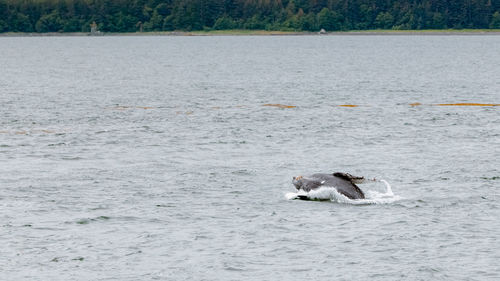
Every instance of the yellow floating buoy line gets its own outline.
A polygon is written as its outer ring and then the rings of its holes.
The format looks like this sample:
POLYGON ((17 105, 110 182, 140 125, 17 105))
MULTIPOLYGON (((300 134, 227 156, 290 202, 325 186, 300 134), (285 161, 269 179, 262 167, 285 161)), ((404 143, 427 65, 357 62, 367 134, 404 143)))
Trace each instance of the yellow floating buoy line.
POLYGON ((500 106, 500 104, 491 104, 473 103, 455 103, 453 104, 436 104, 439 106, 500 106))
MULTIPOLYGON (((484 106, 488 107, 495 106, 500 106, 500 104, 490 103, 443 103, 439 104, 430 104, 428 105, 435 106, 484 106)), ((411 107, 416 106, 424 105, 418 102, 417 102, 416 103, 412 103, 409 105, 413 106, 411 107)))
POLYGON ((283 108, 294 108, 297 106, 292 105, 276 104, 263 104, 262 106, 274 107, 283 108))
MULTIPOLYGON (((412 107, 421 106, 472 106, 489 107, 493 107, 500 106, 500 103, 474 103, 470 102, 458 103, 445 103, 429 104, 425 104, 418 102, 417 102, 407 104, 412 107)), ((159 109, 162 107, 142 106, 117 105, 112 107, 107 107, 107 109, 116 110, 145 109, 143 110, 154 109, 159 109)), ((297 108, 298 106, 294 105, 275 103, 267 103, 265 104, 261 104, 261 106, 270 107, 274 107, 282 109, 288 109, 297 108)), ((348 104, 338 104, 332 106, 339 107, 351 108, 362 107, 370 107, 370 105, 348 104)), ((238 105, 234 106, 223 106, 225 107, 217 106, 212 106, 211 109, 215 110, 219 110, 227 108, 247 108, 250 106, 242 105, 238 105)), ((176 111, 175 114, 182 114, 189 115, 193 114, 193 111, 176 111)), ((395 104, 398 105, 406 105, 404 104, 395 104)))
MULTIPOLYGON (((264 104, 261 106, 273 107, 284 108, 282 109, 290 108, 294 108, 298 107, 294 105, 276 104, 264 104)), ((360 105, 348 104, 337 105, 339 106, 342 107, 357 107, 360 105)))
MULTIPOLYGON (((412 107, 426 105, 433 106, 480 106, 487 107, 500 106, 500 104, 492 103, 450 103, 428 104, 424 104, 417 102, 408 104, 412 107)), ((271 106, 281 108, 294 108, 298 106, 295 106, 291 105, 275 104, 263 104, 263 106, 271 106)), ((351 108, 363 106, 365 105, 348 104, 341 104, 335 106, 342 107, 346 107, 351 108)))
MULTIPOLYGON (((500 106, 500 104, 490 103, 442 103, 438 104, 427 104, 427 105, 434 106, 484 106, 488 107, 495 106, 500 106)), ((342 104, 344 105, 339 105, 337 106, 344 107, 359 107, 359 105, 349 104, 342 104)), ((417 106, 421 106, 426 105, 418 102, 414 102, 416 103, 410 103, 409 105, 413 107, 417 106)))

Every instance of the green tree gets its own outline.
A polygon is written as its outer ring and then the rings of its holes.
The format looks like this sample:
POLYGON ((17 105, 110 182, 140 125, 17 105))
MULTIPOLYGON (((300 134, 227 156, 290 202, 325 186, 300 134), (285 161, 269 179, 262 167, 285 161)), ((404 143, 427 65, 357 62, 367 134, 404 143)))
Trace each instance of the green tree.
POLYGON ((296 6, 294 0, 290 0, 287 5, 286 8, 286 12, 288 16, 289 17, 293 17, 291 16, 295 15, 296 11, 296 6))
POLYGON ((7 30, 8 27, 6 22, 2 20, 0 20, 0 32, 8 31, 7 30))
POLYGON ((289 30, 300 30, 301 28, 301 23, 298 15, 293 15, 287 19, 282 25, 284 29, 289 30))
POLYGON ((153 13, 153 14, 148 22, 144 23, 144 30, 149 31, 159 31, 163 28, 163 24, 164 18, 159 14, 157 10, 156 9, 153 13))
POLYGON ((161 3, 157 5, 155 9, 158 13, 160 15, 164 17, 170 14, 172 10, 171 5, 172 4, 163 3, 161 3))
POLYGON ((204 27, 201 22, 199 1, 191 0, 187 0, 183 1, 178 1, 172 12, 172 18, 167 21, 172 25, 172 29, 179 30, 200 30, 204 27))
POLYGON ((301 27, 302 30, 309 31, 317 31, 319 30, 318 25, 316 20, 316 16, 312 13, 308 13, 307 15, 300 17, 301 27))
POLYGON ((37 32, 58 32, 63 30, 63 23, 59 15, 54 11, 52 13, 44 15, 38 20, 35 26, 37 32))
POLYGON ((336 30, 340 30, 341 26, 340 18, 339 17, 335 12, 331 11, 327 8, 323 8, 318 14, 318 24, 320 29, 324 29, 328 31, 336 30))
POLYGON ((166 17, 165 18, 163 22, 163 26, 162 30, 168 31, 172 31, 174 30, 173 17, 174 16, 170 15, 166 17))
POLYGON ((445 28, 446 26, 445 20, 441 13, 437 12, 436 11, 433 15, 432 20, 432 25, 431 23, 432 28, 441 29, 445 28))
POLYGON ((356 29, 368 29, 373 28, 373 23, 375 16, 375 9, 371 6, 365 4, 361 4, 359 8, 359 14, 358 21, 356 24, 356 29))
POLYGON ((10 18, 8 22, 7 23, 9 27, 8 30, 16 32, 29 32, 33 31, 33 27, 30 20, 29 16, 26 15, 22 13, 14 13, 10 18))
POLYGON ((249 19, 247 19, 243 26, 246 29, 256 30, 263 29, 265 28, 266 22, 260 19, 258 15, 255 15, 249 19))
POLYGON ((493 14, 491 22, 489 26, 490 28, 495 29, 500 29, 500 11, 499 13, 498 11, 493 14))
POLYGON ((213 29, 218 30, 224 30, 233 29, 237 27, 237 25, 233 19, 227 16, 222 16, 216 20, 213 26, 213 29))
POLYGON ((103 31, 116 32, 133 32, 137 30, 137 24, 139 20, 135 17, 129 14, 125 13, 121 11, 112 15, 108 15, 106 18, 106 23, 103 27, 103 31))
POLYGON ((62 28, 64 32, 79 32, 83 31, 83 27, 84 23, 80 20, 75 18, 71 18, 67 20, 61 20, 63 25, 63 28, 62 28))
POLYGON ((375 24, 378 28, 387 29, 391 28, 393 24, 394 20, 393 16, 388 12, 382 12, 378 14, 375 20, 375 24))

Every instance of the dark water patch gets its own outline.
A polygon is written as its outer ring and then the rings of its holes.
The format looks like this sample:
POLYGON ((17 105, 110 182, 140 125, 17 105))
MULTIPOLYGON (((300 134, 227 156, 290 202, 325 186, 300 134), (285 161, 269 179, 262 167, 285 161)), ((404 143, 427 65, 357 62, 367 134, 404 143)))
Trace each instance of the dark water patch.
POLYGON ((91 223, 91 222, 106 221, 111 219, 111 217, 105 216, 97 216, 99 217, 91 218, 83 218, 76 221, 76 224, 85 225, 91 223))
POLYGON ((245 169, 241 169, 241 170, 232 171, 231 174, 235 175, 244 176, 256 175, 255 171, 253 171, 245 169))
POLYGON ((245 269, 237 267, 226 265, 225 267, 224 265, 224 270, 231 271, 240 272, 245 271, 245 269))
POLYGON ((84 160, 84 158, 79 156, 64 156, 60 158, 62 159, 61 160, 73 161, 84 160))
MULTIPOLYGON (((240 195, 248 193, 248 191, 238 190, 233 190, 228 192, 229 194, 233 194, 240 195)), ((228 188, 232 188, 232 186, 228 186, 228 188)))
POLYGON ((52 147, 57 146, 63 146, 67 145, 66 143, 62 142, 58 143, 51 143, 46 146, 52 147))
POLYGON ((174 204, 157 204, 154 206, 161 208, 174 208, 178 207, 178 205, 174 204))
POLYGON ((65 230, 64 228, 54 227, 35 226, 32 226, 31 229, 39 231, 46 231, 50 233, 51 232, 63 231, 65 230))
POLYGON ((494 176, 492 177, 480 177, 481 179, 489 181, 493 181, 500 180, 500 176, 494 176))
POLYGON ((129 256, 138 254, 142 254, 143 252, 140 250, 139 250, 125 254, 125 256, 129 256))
POLYGON ((298 267, 295 267, 290 270, 293 272, 308 272, 314 270, 310 267, 302 266, 298 267))
MULTIPOLYGON (((93 211, 100 210, 105 210, 110 208, 109 205, 100 205, 96 207, 89 208, 89 210, 93 211)), ((96 183, 95 181, 94 183, 96 183)))

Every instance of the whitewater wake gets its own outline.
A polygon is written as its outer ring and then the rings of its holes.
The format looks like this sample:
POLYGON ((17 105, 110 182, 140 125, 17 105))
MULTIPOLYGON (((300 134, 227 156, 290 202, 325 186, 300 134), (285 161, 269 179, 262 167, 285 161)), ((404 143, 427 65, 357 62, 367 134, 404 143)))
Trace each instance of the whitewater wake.
POLYGON ((403 198, 393 193, 391 185, 387 181, 383 180, 376 180, 383 183, 384 183, 386 187, 386 192, 380 192, 373 190, 368 190, 364 191, 365 195, 365 199, 351 199, 341 194, 333 187, 324 186, 314 190, 307 192, 300 190, 294 193, 292 192, 285 194, 286 199, 291 200, 296 199, 300 199, 300 197, 306 197, 310 200, 327 200, 338 203, 352 204, 356 205, 371 204, 389 204, 397 201, 403 198))

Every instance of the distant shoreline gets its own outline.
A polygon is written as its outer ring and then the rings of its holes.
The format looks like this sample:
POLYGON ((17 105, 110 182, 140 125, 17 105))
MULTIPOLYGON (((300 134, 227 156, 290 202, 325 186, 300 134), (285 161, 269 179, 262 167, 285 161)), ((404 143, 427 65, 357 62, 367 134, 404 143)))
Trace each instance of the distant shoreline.
POLYGON ((255 30, 223 30, 201 31, 172 31, 150 32, 128 32, 122 33, 108 32, 104 32, 96 34, 92 34, 89 32, 61 32, 39 33, 32 33, 14 32, 0 33, 0 37, 36 37, 83 36, 90 36, 94 37, 105 36, 313 36, 311 35, 328 36, 359 35, 436 35, 440 36, 447 35, 500 35, 500 29, 467 29, 459 30, 447 29, 445 30, 367 30, 345 31, 339 31, 329 32, 322 34, 318 32, 313 32, 277 31, 255 30))

